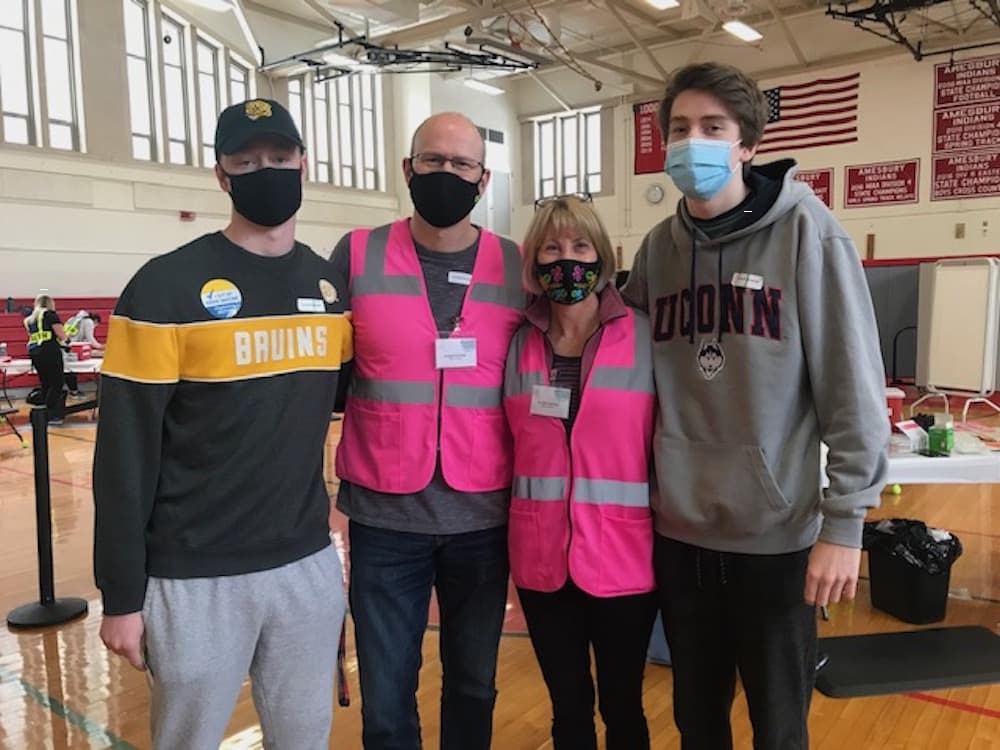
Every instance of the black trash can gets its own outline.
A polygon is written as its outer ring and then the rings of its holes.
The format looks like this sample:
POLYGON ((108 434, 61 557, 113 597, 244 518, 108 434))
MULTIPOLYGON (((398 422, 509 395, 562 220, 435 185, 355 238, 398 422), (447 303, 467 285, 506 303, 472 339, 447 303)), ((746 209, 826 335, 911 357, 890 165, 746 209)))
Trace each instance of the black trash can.
POLYGON ((929 529, 923 522, 909 519, 890 519, 865 524, 863 546, 869 553, 870 590, 872 606, 908 623, 926 624, 943 621, 946 615, 951 566, 962 553, 961 541, 950 533, 935 529, 929 529))

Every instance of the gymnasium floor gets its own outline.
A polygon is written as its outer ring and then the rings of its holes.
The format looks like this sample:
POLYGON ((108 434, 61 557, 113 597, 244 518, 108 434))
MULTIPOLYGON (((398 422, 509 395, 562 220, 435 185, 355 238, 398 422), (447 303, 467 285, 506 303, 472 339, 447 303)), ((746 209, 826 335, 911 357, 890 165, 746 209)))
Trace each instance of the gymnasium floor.
MULTIPOLYGON (((50 463, 57 595, 88 598, 91 610, 85 619, 45 632, 0 632, 0 747, 4 750, 148 748, 148 697, 145 678, 103 648, 98 636, 101 604, 91 574, 92 519, 91 468, 95 429, 82 414, 68 418, 66 427, 50 431, 50 463)), ((919 694, 833 701, 816 692, 810 719, 813 749, 946 750, 1000 748, 1000 684, 919 694)), ((905 486, 901 496, 885 494, 876 517, 909 516, 955 531, 966 549, 953 570, 947 625, 976 624, 1000 630, 1000 485, 905 486)), ((37 599, 37 585, 32 456, 0 427, 0 609, 4 612, 37 599)), ((511 596, 499 664, 499 696, 495 714, 494 748, 501 750, 539 750, 550 747, 548 701, 515 598, 511 596)), ((681 746, 670 715, 670 668, 651 664, 646 671, 645 696, 654 749, 665 750, 681 746)), ((910 629, 914 627, 872 610, 865 581, 855 604, 832 606, 830 623, 820 623, 822 636, 910 629)), ((432 625, 425 641, 424 666, 419 697, 427 750, 437 748, 440 667, 437 661, 436 632, 432 625)), ((353 750, 361 747, 357 675, 349 628, 348 675, 354 703, 349 708, 336 710, 331 748, 353 750)), ((254 710, 245 685, 223 748, 261 748, 254 710)), ((744 702, 739 696, 732 716, 737 748, 749 748, 751 733, 744 702)), ((336 540, 343 555, 346 521, 335 513, 336 540)), ((330 458, 339 436, 339 423, 333 423, 327 440, 330 458)), ((331 493, 335 492, 335 478, 328 474, 331 493)))

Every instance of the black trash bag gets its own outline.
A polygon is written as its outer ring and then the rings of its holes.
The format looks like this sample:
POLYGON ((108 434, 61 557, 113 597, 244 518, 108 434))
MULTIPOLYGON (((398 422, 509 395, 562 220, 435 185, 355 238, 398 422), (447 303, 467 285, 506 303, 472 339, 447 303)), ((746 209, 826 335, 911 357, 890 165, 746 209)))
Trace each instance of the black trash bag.
POLYGON ((864 526, 862 545, 864 549, 870 552, 876 549, 902 559, 912 566, 925 571, 928 575, 936 575, 949 571, 951 566, 962 554, 962 544, 957 536, 938 529, 930 529, 921 521, 909 519, 884 519, 886 520, 866 522, 864 526))

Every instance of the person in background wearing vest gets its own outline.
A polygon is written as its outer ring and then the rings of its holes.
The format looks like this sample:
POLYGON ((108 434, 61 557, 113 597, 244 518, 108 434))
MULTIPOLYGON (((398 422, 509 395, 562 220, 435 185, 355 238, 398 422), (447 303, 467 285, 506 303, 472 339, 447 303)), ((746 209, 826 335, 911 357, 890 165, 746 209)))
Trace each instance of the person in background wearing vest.
POLYGON ((331 256, 332 265, 349 280, 356 350, 336 464, 340 485, 337 508, 350 517, 350 608, 355 624, 365 750, 417 750, 422 744, 415 696, 432 589, 436 591, 440 620, 440 655, 443 674, 440 747, 444 750, 487 750, 491 743, 497 652, 505 611, 508 575, 507 528, 512 458, 510 436, 501 405, 504 363, 512 335, 523 320, 524 299, 517 245, 471 223, 470 214, 489 181, 483 140, 474 124, 462 115, 447 112, 427 119, 416 130, 403 171, 415 209, 413 217, 371 230, 353 230, 338 243, 331 256))
POLYGON ((622 295, 651 316, 657 390, 672 397, 660 399, 654 450, 657 478, 655 565, 665 631, 672 659, 674 715, 685 750, 722 750, 732 747, 730 720, 737 671, 742 679, 757 749, 802 750, 808 747, 808 715, 817 662, 816 607, 852 599, 856 591, 865 511, 878 505, 887 463, 889 429, 886 418, 885 379, 872 302, 856 247, 828 209, 796 175, 798 167, 790 158, 750 168, 768 120, 768 104, 757 84, 737 68, 705 62, 680 69, 669 82, 659 108, 659 124, 667 146, 665 169, 683 195, 676 213, 653 228, 643 240, 622 295), (821 440, 829 446, 828 489, 821 490, 821 440))
POLYGON ((33 311, 23 322, 29 336, 28 353, 34 369, 39 378, 42 395, 47 411, 47 420, 49 425, 62 425, 65 405, 63 389, 65 380, 62 345, 66 344, 67 338, 59 317, 56 312, 56 305, 51 296, 42 294, 36 297, 33 311))
POLYGON ((648 319, 644 314, 626 307, 614 285, 615 258, 607 232, 587 197, 561 196, 540 204, 524 241, 523 279, 528 290, 537 295, 511 345, 506 366, 504 405, 514 440, 514 477, 509 529, 511 571, 553 708, 552 734, 555 750, 597 750, 590 651, 595 654, 600 713, 607 726, 607 750, 648 750, 650 740, 642 703, 642 686, 647 650, 656 613, 653 570, 653 526, 648 486, 655 401, 648 319))
POLYGON ((329 499, 323 477, 324 451, 342 363, 352 356, 351 329, 343 297, 347 282, 337 277, 326 259, 294 239, 308 165, 302 140, 290 113, 275 100, 255 99, 228 106, 219 116, 215 136, 215 177, 233 204, 229 225, 143 264, 125 288, 110 319, 101 385, 101 412, 94 463, 95 571, 103 602, 102 641, 150 677, 153 750, 206 750, 219 748, 248 672, 265 748, 276 750, 328 750, 338 645, 346 605, 341 564, 328 527, 329 499))

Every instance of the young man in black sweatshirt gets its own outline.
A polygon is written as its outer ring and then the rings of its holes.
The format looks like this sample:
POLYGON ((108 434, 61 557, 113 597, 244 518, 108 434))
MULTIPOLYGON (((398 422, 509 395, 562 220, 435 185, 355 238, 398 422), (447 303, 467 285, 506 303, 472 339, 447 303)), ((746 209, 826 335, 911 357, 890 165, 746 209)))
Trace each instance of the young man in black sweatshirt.
POLYGON ((327 261, 293 238, 307 165, 301 138, 288 112, 278 102, 257 99, 234 105, 220 114, 215 141, 218 183, 234 202, 230 225, 143 265, 123 291, 111 320, 102 376, 101 411, 94 470, 96 579, 103 597, 102 641, 151 677, 153 748, 218 748, 243 681, 250 674, 266 747, 293 750, 327 750, 330 727, 337 647, 345 606, 340 562, 329 538, 329 501, 323 477, 323 450, 342 362, 352 357, 351 327, 341 296, 346 287, 327 261))

